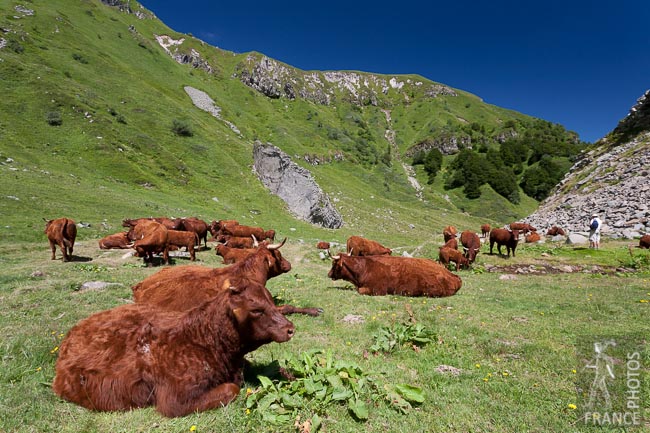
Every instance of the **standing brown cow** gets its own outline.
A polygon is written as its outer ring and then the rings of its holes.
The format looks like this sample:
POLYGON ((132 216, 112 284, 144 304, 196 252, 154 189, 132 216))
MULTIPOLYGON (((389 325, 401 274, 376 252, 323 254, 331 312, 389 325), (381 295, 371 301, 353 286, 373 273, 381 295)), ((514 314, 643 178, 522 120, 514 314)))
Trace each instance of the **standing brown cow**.
POLYGON ((446 267, 451 262, 455 262, 456 266, 456 271, 458 271, 460 267, 466 268, 469 267, 469 262, 467 258, 456 249, 449 248, 444 246, 439 248, 439 262, 446 267))
POLYGON ((512 230, 517 230, 522 233, 525 234, 529 232, 535 232, 537 229, 531 225, 527 223, 518 222, 514 222, 509 225, 511 231, 512 230))
POLYGON ((461 233, 461 243, 464 249, 464 254, 467 258, 470 264, 474 262, 476 258, 476 256, 480 250, 481 244, 479 236, 475 233, 471 231, 467 230, 461 233))
POLYGON ((170 246, 179 247, 177 248, 185 247, 188 252, 189 252, 191 261, 196 261, 195 248, 198 239, 198 235, 194 231, 167 230, 168 240, 168 247, 170 246))
POLYGON ((136 304, 124 305, 95 314, 80 322, 70 330, 61 345, 56 364, 56 374, 52 386, 55 393, 67 400, 92 410, 105 411, 127 410, 151 406, 165 416, 174 417, 221 407, 237 398, 243 378, 244 356, 263 345, 273 342, 287 342, 295 333, 294 325, 279 313, 263 286, 252 283, 242 286, 231 286, 228 281, 211 298, 187 312, 163 311, 148 305, 136 304))
POLYGON ((494 228, 490 233, 490 254, 493 255, 493 246, 496 242, 499 255, 501 255, 501 246, 504 245, 506 246, 507 252, 509 258, 511 250, 514 258, 519 238, 519 230, 514 230, 510 231, 510 230, 499 228, 494 228))
POLYGON ((133 227, 129 231, 127 235, 130 240, 134 241, 134 247, 139 257, 143 257, 143 262, 149 266, 153 265, 153 254, 162 253, 164 263, 169 265, 169 255, 168 230, 163 224, 150 220, 144 220, 139 222, 133 227))
POLYGON ((460 288, 462 284, 460 277, 448 270, 443 266, 430 259, 389 256, 350 256, 342 254, 332 257, 333 261, 328 277, 334 280, 344 280, 352 283, 361 295, 372 295, 377 296, 388 295, 443 297, 454 295, 460 288))
POLYGON ((55 260, 56 245, 58 245, 62 254, 64 263, 71 260, 77 232, 77 228, 74 220, 66 218, 59 218, 52 220, 44 220, 46 223, 44 232, 47 236, 51 250, 51 259, 55 260))
POLYGON ((491 230, 491 228, 490 224, 484 224, 480 226, 481 230, 481 237, 486 238, 489 234, 491 230))
POLYGON ((445 227, 443 230, 443 237, 445 242, 449 241, 448 240, 456 237, 458 232, 457 231, 456 227, 450 225, 450 226, 445 227))
POLYGON ((198 218, 194 217, 190 217, 186 218, 179 218, 174 220, 174 224, 178 227, 175 230, 191 232, 196 233, 197 237, 197 247, 200 247, 201 243, 201 240, 203 240, 206 249, 208 248, 207 243, 207 234, 209 230, 208 224, 204 221, 198 218))

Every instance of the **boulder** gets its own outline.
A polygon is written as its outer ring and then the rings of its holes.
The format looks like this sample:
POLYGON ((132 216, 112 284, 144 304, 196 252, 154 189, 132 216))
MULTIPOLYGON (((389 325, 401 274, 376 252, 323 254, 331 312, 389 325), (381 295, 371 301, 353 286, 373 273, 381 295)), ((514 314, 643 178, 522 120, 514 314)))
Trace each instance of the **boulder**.
POLYGON ((583 235, 576 233, 572 233, 567 236, 566 240, 566 244, 580 245, 581 244, 587 244, 589 241, 587 237, 583 235))
POLYGON ((317 184, 308 170, 299 166, 292 161, 290 157, 275 146, 256 141, 253 148, 254 171, 263 184, 274 194, 281 198, 287 205, 291 213, 302 220, 327 228, 340 228, 343 224, 343 219, 331 203, 328 197, 317 184))

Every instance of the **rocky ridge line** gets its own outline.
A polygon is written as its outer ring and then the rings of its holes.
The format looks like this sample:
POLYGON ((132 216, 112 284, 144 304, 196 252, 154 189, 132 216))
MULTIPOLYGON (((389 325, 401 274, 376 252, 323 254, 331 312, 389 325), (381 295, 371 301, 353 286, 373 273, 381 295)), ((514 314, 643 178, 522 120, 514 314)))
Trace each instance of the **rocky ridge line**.
POLYGON ((598 142, 599 146, 581 156, 556 188, 554 193, 541 203, 537 211, 523 220, 545 231, 548 226, 557 225, 571 232, 586 232, 589 219, 593 213, 597 213, 603 221, 603 235, 615 238, 636 238, 646 233, 650 233, 650 129, 650 93, 646 92, 612 133, 598 142), (617 145, 613 141, 622 135, 627 134, 629 141, 617 145))

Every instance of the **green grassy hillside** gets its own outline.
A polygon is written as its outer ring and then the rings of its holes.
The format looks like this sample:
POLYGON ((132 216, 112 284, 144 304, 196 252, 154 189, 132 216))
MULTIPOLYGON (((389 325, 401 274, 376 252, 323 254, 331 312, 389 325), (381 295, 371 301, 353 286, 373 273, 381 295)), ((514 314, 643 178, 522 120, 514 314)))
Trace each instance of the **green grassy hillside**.
POLYGON ((283 234, 318 238, 329 236, 328 232, 292 218, 282 200, 269 195, 252 172, 252 145, 255 140, 275 144, 312 172, 322 189, 333 199, 346 224, 336 235, 362 234, 382 239, 385 233, 399 233, 405 244, 416 243, 451 223, 477 230, 481 222, 503 223, 525 215, 535 208, 537 202, 526 198, 513 205, 484 185, 481 199, 465 199, 460 188, 444 191, 442 179, 427 186, 426 176, 418 169, 424 200, 418 200, 400 162, 411 163, 405 152, 423 140, 471 132, 476 143, 507 129, 504 125, 517 124, 524 130, 535 119, 484 103, 476 96, 414 76, 397 76, 404 88, 380 87, 394 77, 356 73, 372 82, 356 98, 318 72, 306 72, 278 63, 301 90, 317 75, 332 101, 326 106, 306 97, 272 98, 243 84, 240 78, 264 56, 257 53, 237 54, 212 47, 192 37, 171 30, 132 0, 129 11, 94 0, 75 2, 35 0, 26 2, 4 1, 0 6, 1 45, 0 54, 0 211, 3 216, 2 239, 33 240, 41 238, 42 218, 65 216, 92 224, 81 236, 92 237, 115 229, 124 217, 196 215, 205 219, 238 218, 245 223, 274 227, 283 234), (162 34, 183 43, 177 46, 180 53, 197 54, 209 69, 176 62, 155 39, 162 34), (190 86, 207 93, 221 109, 221 120, 194 106, 183 87, 190 86), (455 94, 426 95, 430 88, 440 88, 455 94), (384 137, 386 128, 395 131, 395 146, 384 137), (309 165, 305 157, 317 158, 325 163, 309 165), (477 136, 467 125, 481 125, 477 136), (226 121, 234 124, 241 134, 232 130, 226 121), (388 124, 385 111, 390 110, 391 120, 388 124), (340 163, 332 155, 344 155, 340 163))

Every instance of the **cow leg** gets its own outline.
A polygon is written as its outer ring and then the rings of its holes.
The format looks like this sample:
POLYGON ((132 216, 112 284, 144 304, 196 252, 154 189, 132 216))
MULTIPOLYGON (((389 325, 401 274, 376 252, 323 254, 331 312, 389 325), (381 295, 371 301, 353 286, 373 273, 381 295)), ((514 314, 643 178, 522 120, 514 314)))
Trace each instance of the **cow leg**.
POLYGON ((50 240, 49 242, 51 250, 51 260, 55 260, 56 244, 56 243, 50 240))
POLYGON ((65 262, 69 261, 69 257, 67 253, 67 248, 64 242, 61 242, 59 245, 62 254, 63 260, 63 262, 65 262))
POLYGON ((189 246, 188 245, 188 249, 190 254, 190 259, 191 261, 195 261, 195 249, 193 245, 189 246))
POLYGON ((170 389, 170 387, 161 387, 156 390, 156 407, 157 411, 166 416, 171 417, 183 416, 195 412, 202 412, 211 409, 225 406, 235 399, 239 393, 240 387, 233 383, 223 383, 212 389, 191 399, 183 401, 178 400, 184 396, 179 396, 175 390, 170 389))
POLYGON ((493 250, 494 242, 490 241, 490 255, 493 255, 493 250))

